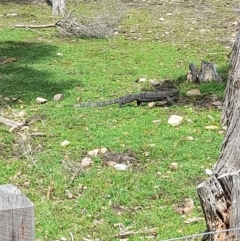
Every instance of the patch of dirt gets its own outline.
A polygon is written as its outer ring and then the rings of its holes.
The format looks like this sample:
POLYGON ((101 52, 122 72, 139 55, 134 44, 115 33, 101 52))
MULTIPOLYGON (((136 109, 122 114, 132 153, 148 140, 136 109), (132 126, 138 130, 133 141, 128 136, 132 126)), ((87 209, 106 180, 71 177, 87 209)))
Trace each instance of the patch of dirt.
POLYGON ((177 105, 181 105, 183 106, 188 105, 192 105, 195 107, 206 108, 208 109, 215 108, 219 110, 222 110, 222 106, 223 100, 218 98, 214 95, 203 95, 201 96, 184 97, 180 97, 177 103, 177 105))
POLYGON ((123 164, 123 163, 128 165, 133 163, 137 161, 136 156, 134 152, 130 150, 127 150, 127 151, 123 153, 112 152, 108 152, 104 154, 103 153, 102 160, 103 158, 103 163, 108 165, 109 162, 115 162, 119 164, 123 164))
POLYGON ((136 158, 136 154, 131 150, 126 150, 126 151, 122 153, 112 152, 108 152, 102 155, 102 160, 104 165, 109 166, 113 166, 117 164, 124 164, 130 169, 137 171, 144 171, 142 170, 146 167, 141 163, 141 161, 136 158))
POLYGON ((175 0, 138 0, 128 1, 124 1, 128 6, 130 10, 128 14, 129 18, 137 11, 139 12, 139 19, 145 15, 145 24, 151 27, 146 32, 146 28, 141 27, 141 22, 125 31, 124 35, 127 38, 139 40, 147 40, 152 39, 156 41, 170 43, 177 45, 182 44, 181 48, 192 46, 195 42, 197 48, 197 42, 206 43, 211 39, 223 44, 228 48, 232 47, 235 40, 235 36, 238 26, 240 8, 240 4, 238 0, 228 1, 221 0, 223 1, 175 0))

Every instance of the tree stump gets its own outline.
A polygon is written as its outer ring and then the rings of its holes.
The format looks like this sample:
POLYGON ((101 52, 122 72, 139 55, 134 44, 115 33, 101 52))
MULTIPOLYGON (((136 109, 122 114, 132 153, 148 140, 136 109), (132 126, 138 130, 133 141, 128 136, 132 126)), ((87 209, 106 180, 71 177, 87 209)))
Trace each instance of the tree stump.
POLYGON ((34 230, 34 204, 24 195, 21 192, 18 188, 10 184, 0 185, 0 241, 35 241, 34 230))
POLYGON ((206 240, 212 241, 233 240, 240 240, 240 230, 235 230, 227 232, 219 232, 222 230, 240 228, 240 149, 240 72, 240 29, 239 29, 236 37, 236 41, 232 51, 228 80, 225 94, 225 98, 222 116, 222 124, 227 125, 227 129, 218 160, 213 169, 213 174, 210 179, 200 184, 197 189, 201 204, 204 213, 208 231, 218 231, 218 233, 213 235, 209 235, 206 240))
POLYGON ((193 82, 198 83, 205 82, 209 82, 213 81, 222 82, 222 80, 217 71, 217 68, 215 64, 206 61, 202 61, 200 71, 197 68, 193 63, 190 63, 189 66, 190 71, 188 74, 188 82, 193 82))

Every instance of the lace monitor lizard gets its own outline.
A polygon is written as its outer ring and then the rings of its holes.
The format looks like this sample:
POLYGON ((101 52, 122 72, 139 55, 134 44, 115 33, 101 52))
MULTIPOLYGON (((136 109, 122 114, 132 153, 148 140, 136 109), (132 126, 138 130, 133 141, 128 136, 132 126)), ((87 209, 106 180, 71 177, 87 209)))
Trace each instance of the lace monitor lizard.
POLYGON ((165 100, 167 101, 171 101, 171 98, 177 96, 180 92, 176 89, 174 88, 169 90, 163 91, 144 92, 136 93, 132 93, 128 95, 113 99, 99 102, 89 102, 76 104, 73 106, 77 108, 90 107, 99 107, 106 106, 118 103, 119 107, 120 107, 125 104, 135 101, 137 101, 137 105, 141 104, 143 102, 148 102, 161 101, 165 100))

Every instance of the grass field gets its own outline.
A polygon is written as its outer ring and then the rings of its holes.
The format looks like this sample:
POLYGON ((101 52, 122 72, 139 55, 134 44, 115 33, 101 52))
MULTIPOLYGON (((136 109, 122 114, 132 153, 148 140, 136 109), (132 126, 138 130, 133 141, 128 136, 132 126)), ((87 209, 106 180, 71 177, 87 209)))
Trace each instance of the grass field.
MULTIPOLYGON (((19 131, 9 132, 9 127, 0 125, 0 184, 11 183, 19 187, 35 204, 36 237, 46 240, 59 240, 62 236, 70 240, 72 234, 75 240, 118 240, 119 225, 133 231, 156 228, 156 234, 153 240, 162 240, 202 232, 206 229, 204 220, 186 225, 185 221, 192 217, 203 218, 196 190, 198 184, 206 179, 205 169, 210 168, 216 162, 224 135, 220 123, 221 112, 213 108, 201 108, 194 98, 185 104, 176 102, 173 106, 165 108, 156 107, 150 108, 146 105, 138 106, 133 103, 120 108, 116 105, 99 108, 87 108, 77 109, 63 106, 79 102, 105 100, 141 90, 147 84, 135 83, 136 79, 143 77, 160 80, 168 79, 175 80, 180 91, 180 98, 186 100, 185 93, 190 89, 199 88, 203 96, 214 96, 223 99, 228 70, 228 55, 231 50, 231 42, 233 38, 237 1, 226 4, 223 0, 213 1, 138 1, 126 3, 126 11, 117 36, 108 39, 74 38, 59 38, 56 28, 38 29, 25 29, 11 28, 16 24, 45 24, 54 22, 59 18, 51 15, 51 8, 45 4, 34 4, 11 1, 3 1, 0 5, 0 57, 16 58, 16 61, 0 65, 0 95, 1 115, 7 118, 22 121, 28 121, 29 127, 19 131), (74 176, 77 168, 88 151, 104 147, 113 152, 123 153, 130 149, 136 156, 136 162, 128 171, 119 171, 109 166, 104 165, 100 155, 93 157, 93 165, 74 176), (189 63, 194 62, 199 66, 202 59, 216 63, 220 74, 224 78, 224 83, 208 83, 197 85, 185 82, 189 63), (181 203, 188 197, 194 201, 195 209, 185 216, 175 212, 173 206, 181 203), (185 119, 179 127, 172 127, 166 122, 171 115, 180 115, 185 119), (58 103, 52 100, 56 93, 64 94, 64 100, 58 103), (36 104, 36 97, 46 98, 48 103, 40 105, 36 104), (43 132, 46 137, 31 137, 32 132, 43 132), (207 130, 205 126, 217 126, 218 130, 207 130), (62 147, 61 143, 67 139, 70 143, 67 147, 62 147), (170 169, 173 162, 179 164, 176 170, 170 169), (158 21, 162 17, 164 21, 158 21)), ((79 9, 86 15, 98 2, 85 1, 78 4, 79 9)), ((149 240, 149 234, 139 234, 129 235, 126 240, 149 240)))

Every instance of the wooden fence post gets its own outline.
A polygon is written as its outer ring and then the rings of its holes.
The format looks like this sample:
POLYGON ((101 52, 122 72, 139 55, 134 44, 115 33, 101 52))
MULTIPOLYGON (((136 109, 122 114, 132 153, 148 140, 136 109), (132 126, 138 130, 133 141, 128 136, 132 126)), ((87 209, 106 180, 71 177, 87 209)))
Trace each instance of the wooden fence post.
POLYGON ((34 228, 34 204, 16 187, 10 184, 0 185, 0 241, 35 241, 34 228))

